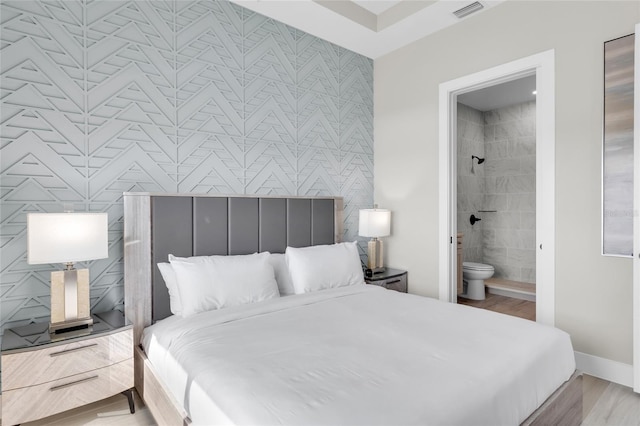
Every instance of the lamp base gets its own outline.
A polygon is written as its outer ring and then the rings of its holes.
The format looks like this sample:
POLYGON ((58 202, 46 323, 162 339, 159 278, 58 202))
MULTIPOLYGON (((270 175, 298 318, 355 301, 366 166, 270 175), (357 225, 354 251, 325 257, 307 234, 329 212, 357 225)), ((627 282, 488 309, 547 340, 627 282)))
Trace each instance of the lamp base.
POLYGON ((368 243, 368 268, 372 270, 374 274, 384 271, 379 268, 383 268, 383 245, 382 241, 377 238, 372 238, 368 243))
POLYGON ((373 269, 371 269, 367 267, 364 271, 365 277, 370 278, 374 276, 375 274, 379 274, 385 272, 386 272, 386 267, 381 267, 373 269))
POLYGON ((93 323, 93 318, 89 317, 85 318, 81 318, 77 319, 58 322, 50 322, 49 327, 49 334, 58 334, 71 332, 76 331, 84 330, 88 330, 92 327, 93 323))
POLYGON ((94 324, 90 314, 89 281, 89 269, 70 269, 62 271, 55 271, 51 273, 51 319, 49 329, 51 334, 67 332, 74 330, 85 329, 94 324))

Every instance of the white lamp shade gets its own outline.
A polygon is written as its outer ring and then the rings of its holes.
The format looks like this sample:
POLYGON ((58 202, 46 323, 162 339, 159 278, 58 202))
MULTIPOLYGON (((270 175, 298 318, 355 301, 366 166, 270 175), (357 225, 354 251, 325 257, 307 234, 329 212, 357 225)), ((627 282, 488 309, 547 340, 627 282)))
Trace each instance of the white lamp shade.
POLYGON ((390 225, 391 211, 384 209, 364 209, 359 211, 359 235, 365 237, 370 237, 374 238, 387 236, 390 235, 390 225))
POLYGON ((99 259, 108 257, 108 213, 27 213, 27 255, 29 264, 63 263, 99 259))

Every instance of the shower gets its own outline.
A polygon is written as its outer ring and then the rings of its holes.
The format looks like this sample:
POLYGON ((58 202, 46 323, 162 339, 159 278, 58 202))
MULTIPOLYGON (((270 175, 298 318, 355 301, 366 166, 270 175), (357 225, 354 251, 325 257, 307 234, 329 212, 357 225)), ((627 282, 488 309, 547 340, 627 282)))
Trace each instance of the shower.
POLYGON ((478 164, 482 164, 485 160, 485 158, 481 158, 477 156, 473 155, 472 156, 472 166, 473 164, 473 159, 477 159, 478 160, 478 164))

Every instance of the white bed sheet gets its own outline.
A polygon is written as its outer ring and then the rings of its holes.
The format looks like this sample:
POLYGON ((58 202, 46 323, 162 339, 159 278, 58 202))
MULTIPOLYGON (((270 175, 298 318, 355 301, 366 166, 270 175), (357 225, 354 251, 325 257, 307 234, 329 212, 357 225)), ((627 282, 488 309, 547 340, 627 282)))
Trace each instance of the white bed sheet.
POLYGON ((154 368, 195 424, 279 424, 312 425, 344 424, 425 425, 518 425, 538 407, 575 371, 574 354, 568 333, 514 317, 387 290, 377 286, 361 285, 271 300, 257 304, 201 313, 185 319, 170 317, 144 330, 143 347, 154 368))

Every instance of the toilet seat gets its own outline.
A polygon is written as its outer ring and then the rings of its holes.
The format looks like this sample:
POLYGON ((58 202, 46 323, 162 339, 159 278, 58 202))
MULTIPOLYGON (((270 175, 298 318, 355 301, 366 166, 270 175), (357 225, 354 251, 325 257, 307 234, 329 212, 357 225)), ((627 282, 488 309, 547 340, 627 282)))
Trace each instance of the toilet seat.
POLYGON ((463 269, 481 271, 492 271, 494 270, 493 266, 481 263, 471 262, 463 262, 463 269))

